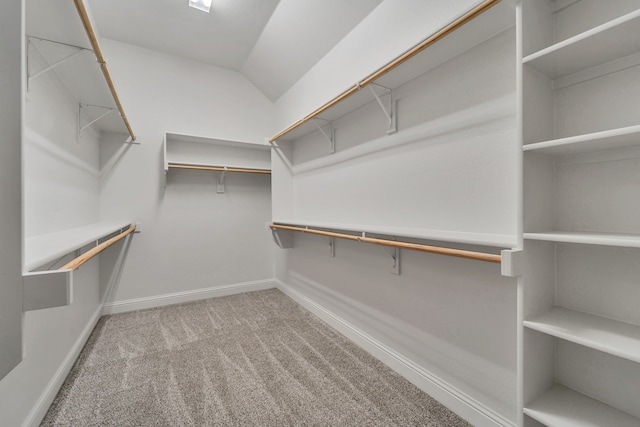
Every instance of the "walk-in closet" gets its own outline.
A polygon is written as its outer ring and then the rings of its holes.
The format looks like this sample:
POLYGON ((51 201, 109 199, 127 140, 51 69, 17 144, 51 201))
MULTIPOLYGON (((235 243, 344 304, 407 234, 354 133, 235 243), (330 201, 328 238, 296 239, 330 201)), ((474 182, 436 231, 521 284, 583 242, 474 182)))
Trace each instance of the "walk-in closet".
POLYGON ((278 425, 640 427, 640 228, 637 223, 640 206, 640 108, 640 3, 628 0, 18 0, 0 5, 0 339, 0 426, 15 427, 85 425, 278 425))

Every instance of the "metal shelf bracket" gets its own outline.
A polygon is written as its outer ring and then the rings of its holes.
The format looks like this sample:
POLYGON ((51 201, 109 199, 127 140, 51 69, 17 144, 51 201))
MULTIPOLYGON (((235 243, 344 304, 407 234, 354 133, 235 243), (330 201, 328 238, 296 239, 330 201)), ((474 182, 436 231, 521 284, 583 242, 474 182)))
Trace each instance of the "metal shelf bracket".
POLYGON ((54 69, 60 65, 66 62, 70 59, 86 51, 92 52, 92 50, 78 46, 41 38, 31 36, 27 36, 27 53, 26 57, 27 65, 27 90, 28 92, 31 80, 36 78, 54 69), (35 41, 36 40, 74 49, 75 50, 53 63, 49 64, 42 52, 35 41), (29 60, 30 56, 29 54, 32 49, 38 53, 46 65, 45 68, 33 73, 31 71, 31 64, 29 60))
POLYGON ((329 149, 331 154, 335 153, 335 130, 333 127, 333 122, 323 119, 315 118, 311 120, 314 124, 326 139, 329 143, 329 149), (327 133, 323 128, 317 121, 324 121, 326 126, 328 121, 329 127, 329 132, 327 133))
POLYGON ((114 111, 118 111, 116 108, 85 104, 79 103, 78 115, 77 134, 79 141, 83 131, 95 123, 108 115, 114 111), (92 120, 85 124, 82 124, 83 110, 88 108, 104 110, 98 117, 92 120))
POLYGON ((379 85, 375 83, 370 83, 368 86, 371 92, 380 106, 388 124, 386 133, 389 134, 395 133, 397 130, 397 126, 396 103, 393 98, 393 94, 392 89, 379 85), (384 95, 388 95, 387 104, 385 107, 385 104, 381 98, 374 89, 374 86, 384 89, 384 95))
MULTIPOLYGON (((400 248, 383 246, 383 249, 389 254, 392 259, 392 274, 396 275, 400 275, 400 248)), ((362 232, 361 235, 362 238, 366 238, 366 232, 362 232)))
POLYGON ((225 171, 220 172, 217 183, 217 193, 224 193, 225 191, 225 177, 227 172, 227 168, 225 165, 224 170, 225 171))
POLYGON ((335 237, 327 237, 326 239, 329 245, 329 254, 331 257, 335 257, 335 237))

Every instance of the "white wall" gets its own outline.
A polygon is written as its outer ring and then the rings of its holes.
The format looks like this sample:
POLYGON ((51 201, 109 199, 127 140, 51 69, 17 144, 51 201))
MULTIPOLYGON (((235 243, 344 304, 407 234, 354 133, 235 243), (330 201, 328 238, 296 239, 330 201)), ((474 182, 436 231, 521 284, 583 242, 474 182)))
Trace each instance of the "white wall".
MULTIPOLYGON (((274 105, 239 73, 105 39, 103 47, 122 100, 140 145, 123 145, 121 141, 103 141, 101 148, 101 186, 100 215, 102 220, 130 219, 141 224, 142 232, 134 237, 119 277, 111 277, 111 271, 106 271, 103 280, 114 283, 115 287, 109 298, 111 302, 120 302, 269 279, 273 277, 272 245, 265 223, 271 220, 269 176, 227 175, 225 194, 217 194, 215 186, 217 175, 209 172, 169 172, 166 190, 163 182, 162 143, 165 132, 179 133, 226 140, 260 143, 274 130, 274 105)), ((117 255, 104 254, 104 260, 117 255)))
MULTIPOLYGON (((98 221, 99 157, 96 133, 86 132, 80 142, 76 138, 76 114, 78 105, 53 73, 47 73, 31 81, 26 99, 23 144, 24 177, 23 182, 24 224, 25 235, 29 237, 80 226, 98 221)), ((0 382, 0 424, 10 426, 27 425, 39 423, 71 366, 100 312, 99 259, 88 262, 74 273, 73 303, 67 306, 24 313, 23 339, 24 357, 21 363, 0 382)), ((32 65, 38 66, 38 56, 32 56, 32 65)))
MULTIPOLYGON (((518 229, 518 151, 516 114, 515 32, 512 28, 426 73, 397 91, 399 130, 396 135, 386 137, 377 105, 369 104, 336 121, 336 154, 329 155, 326 144, 317 132, 291 144, 290 159, 299 172, 291 176, 275 155, 271 158, 278 172, 273 181, 283 183, 283 189, 274 190, 274 214, 288 220, 355 224, 429 230, 460 231, 498 237, 507 247, 516 245, 518 229), (349 151, 359 150, 364 155, 350 158, 349 151)), ((462 413, 465 409, 461 401, 468 398, 486 413, 508 423, 516 420, 516 280, 502 277, 497 265, 408 251, 402 251, 401 276, 391 275, 391 259, 383 248, 338 240, 335 259, 329 256, 329 247, 322 238, 297 234, 294 239, 294 248, 277 252, 277 277, 288 288, 306 297, 387 348, 416 364, 465 398, 446 402, 462 413)), ((297 120, 457 16, 474 2, 385 1, 357 28, 277 102, 279 126, 285 126, 297 120)), ((478 413, 470 418, 474 425, 492 425, 478 413)), ((425 384, 416 372, 408 376, 417 383, 425 384)))

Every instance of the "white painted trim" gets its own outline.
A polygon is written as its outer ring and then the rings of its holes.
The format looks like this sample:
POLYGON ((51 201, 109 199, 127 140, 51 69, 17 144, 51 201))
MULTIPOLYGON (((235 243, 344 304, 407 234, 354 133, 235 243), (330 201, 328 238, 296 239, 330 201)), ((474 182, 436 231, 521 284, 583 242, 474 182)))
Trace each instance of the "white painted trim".
POLYGON ((274 279, 277 288, 354 342, 360 346, 429 395, 474 425, 480 427, 515 426, 515 424, 476 400, 467 394, 452 386, 397 352, 301 293, 293 289, 278 279, 274 279))
POLYGON ((103 315, 120 313, 163 306, 211 298, 274 288, 277 286, 273 278, 263 280, 239 283, 174 293, 107 303, 104 304, 102 311, 103 315))
POLYGON ((38 400, 23 423, 22 427, 38 427, 44 418, 49 408, 63 384, 79 356, 86 342, 93 331, 102 313, 102 308, 100 305, 91 317, 89 321, 69 351, 67 355, 52 378, 49 382, 38 400))

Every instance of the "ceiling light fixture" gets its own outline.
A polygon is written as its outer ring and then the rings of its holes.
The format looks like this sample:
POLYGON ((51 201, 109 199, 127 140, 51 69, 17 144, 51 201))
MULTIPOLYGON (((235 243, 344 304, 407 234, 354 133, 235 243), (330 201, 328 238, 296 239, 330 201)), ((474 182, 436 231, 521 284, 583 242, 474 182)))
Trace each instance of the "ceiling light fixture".
POLYGON ((189 0, 189 6, 190 6, 196 9, 209 13, 211 8, 212 0, 189 0))

